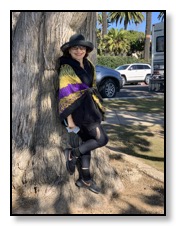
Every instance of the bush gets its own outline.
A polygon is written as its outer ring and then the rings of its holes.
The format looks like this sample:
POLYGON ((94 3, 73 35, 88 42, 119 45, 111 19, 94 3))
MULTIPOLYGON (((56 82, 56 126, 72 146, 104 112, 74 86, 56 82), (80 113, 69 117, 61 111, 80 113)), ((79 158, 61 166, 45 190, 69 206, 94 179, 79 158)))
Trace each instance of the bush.
POLYGON ((128 56, 124 57, 120 56, 98 56, 97 59, 97 64, 100 65, 108 67, 114 69, 119 66, 124 64, 133 63, 140 63, 138 62, 145 63, 150 63, 148 62, 147 62, 143 59, 137 59, 134 57, 128 56))

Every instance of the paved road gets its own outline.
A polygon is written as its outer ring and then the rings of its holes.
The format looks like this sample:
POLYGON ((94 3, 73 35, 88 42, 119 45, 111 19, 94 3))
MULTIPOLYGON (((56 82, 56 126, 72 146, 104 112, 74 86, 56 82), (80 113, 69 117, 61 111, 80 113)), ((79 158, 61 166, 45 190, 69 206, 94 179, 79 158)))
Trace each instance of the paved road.
MULTIPOLYGON (((103 123, 114 124, 119 124, 136 125, 140 125, 138 124, 145 125, 159 124, 163 125, 164 123, 164 112, 159 114, 154 114, 137 112, 121 111, 115 110, 111 110, 109 109, 106 113, 106 121, 103 123)), ((158 92, 150 92, 147 85, 141 84, 143 85, 125 85, 117 95, 116 98, 128 99, 131 98, 145 98, 143 97, 151 98, 156 96, 160 97, 164 96, 164 93, 158 92)), ((110 100, 107 97, 106 100, 110 100)))
POLYGON ((126 98, 143 97, 150 97, 159 96, 157 95, 161 96, 163 95, 164 97, 164 93, 158 92, 153 92, 149 91, 148 85, 145 85, 143 82, 142 84, 136 85, 126 85, 120 90, 121 91, 117 93, 116 97, 119 98, 119 97, 122 98, 126 98))

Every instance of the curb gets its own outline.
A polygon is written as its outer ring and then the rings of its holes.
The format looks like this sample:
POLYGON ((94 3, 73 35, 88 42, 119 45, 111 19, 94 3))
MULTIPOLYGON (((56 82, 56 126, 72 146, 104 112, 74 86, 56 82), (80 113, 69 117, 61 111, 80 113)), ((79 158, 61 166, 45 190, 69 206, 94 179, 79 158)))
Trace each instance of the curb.
POLYGON ((134 157, 123 153, 117 152, 116 153, 120 155, 121 155, 124 160, 130 162, 130 163, 134 163, 139 170, 140 171, 146 174, 154 179, 164 183, 164 173, 163 173, 160 171, 142 162, 140 162, 142 161, 136 158, 138 157, 134 157))
POLYGON ((105 116, 105 121, 102 122, 102 124, 109 124, 128 125, 143 125, 150 126, 155 124, 158 125, 163 125, 164 123, 164 115, 163 113, 159 115, 156 113, 149 113, 133 112, 121 110, 122 111, 107 109, 105 116))

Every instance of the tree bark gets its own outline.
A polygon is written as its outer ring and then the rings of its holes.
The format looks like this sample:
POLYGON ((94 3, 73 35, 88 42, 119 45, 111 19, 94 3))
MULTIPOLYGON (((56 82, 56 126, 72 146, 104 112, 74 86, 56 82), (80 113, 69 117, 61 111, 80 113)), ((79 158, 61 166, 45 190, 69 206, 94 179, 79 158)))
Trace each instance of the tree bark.
POLYGON ((145 37, 145 42, 144 55, 144 59, 149 62, 150 58, 150 44, 151 28, 151 20, 152 16, 151 12, 146 12, 146 22, 145 37))
POLYGON ((103 36, 107 34, 107 12, 102 12, 102 37, 105 37, 103 36))
MULTIPOLYGON (((74 177, 69 176, 66 170, 64 156, 61 146, 61 134, 63 130, 58 118, 57 99, 58 74, 56 68, 56 61, 61 54, 60 50, 60 46, 68 40, 70 36, 76 32, 80 31, 95 44, 96 36, 95 38, 94 13, 80 12, 20 12, 12 15, 13 24, 12 41, 12 188, 12 210, 14 214, 55 214, 72 213, 72 206, 76 205, 78 198, 74 195, 77 188, 74 184, 74 177)), ((93 157, 92 167, 99 181, 101 181, 101 175, 106 169, 112 179, 117 178, 117 174, 113 169, 109 168, 107 157, 100 157, 105 167, 101 171, 97 165, 97 153, 93 157)), ((84 191, 81 191, 79 198, 84 197, 84 191)), ((107 180, 103 184, 107 186, 111 181, 107 180)), ((117 190, 114 187, 116 183, 114 182, 113 191, 117 190)))
POLYGON ((86 20, 85 18, 84 22, 81 27, 78 31, 79 32, 83 34, 84 34, 85 38, 90 41, 93 42, 95 48, 94 49, 89 55, 89 59, 95 64, 96 64, 97 58, 97 49, 96 32, 95 30, 96 26, 96 12, 89 12, 87 15, 86 20))

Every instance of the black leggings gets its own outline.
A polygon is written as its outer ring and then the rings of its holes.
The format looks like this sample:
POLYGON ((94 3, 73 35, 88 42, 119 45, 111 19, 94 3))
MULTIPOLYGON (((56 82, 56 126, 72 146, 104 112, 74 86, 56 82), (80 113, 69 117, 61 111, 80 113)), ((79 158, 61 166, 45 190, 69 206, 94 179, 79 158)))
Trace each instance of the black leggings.
POLYGON ((103 128, 100 124, 97 124, 96 126, 90 129, 89 129, 86 127, 81 127, 80 132, 79 130, 78 134, 81 138, 83 142, 84 143, 79 146, 79 149, 81 153, 81 158, 82 168, 90 168, 91 151, 97 148, 104 146, 108 143, 108 137, 103 128))

